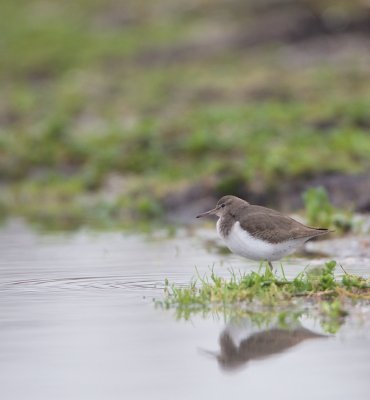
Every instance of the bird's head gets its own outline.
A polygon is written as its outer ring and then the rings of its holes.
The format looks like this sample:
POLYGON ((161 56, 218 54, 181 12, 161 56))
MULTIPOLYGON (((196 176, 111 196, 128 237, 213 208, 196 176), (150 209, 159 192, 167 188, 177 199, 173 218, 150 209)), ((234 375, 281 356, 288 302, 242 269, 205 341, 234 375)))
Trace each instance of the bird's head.
POLYGON ((245 201, 237 197, 230 195, 226 195, 221 198, 217 203, 216 207, 215 208, 198 215, 196 218, 200 218, 209 215, 216 215, 219 217, 221 217, 229 213, 234 214, 235 214, 235 211, 244 206, 250 204, 245 201))

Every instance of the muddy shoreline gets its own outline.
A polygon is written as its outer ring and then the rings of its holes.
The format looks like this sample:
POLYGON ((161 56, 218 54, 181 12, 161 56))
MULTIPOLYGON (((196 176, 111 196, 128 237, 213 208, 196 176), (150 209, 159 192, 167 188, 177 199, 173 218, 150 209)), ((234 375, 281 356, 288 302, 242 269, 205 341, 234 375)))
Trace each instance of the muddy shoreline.
POLYGON ((302 194, 311 187, 322 187, 326 189, 332 204, 336 207, 362 213, 370 213, 370 174, 366 173, 355 175, 350 175, 338 173, 332 173, 298 179, 283 180, 276 185, 265 188, 259 188, 258 182, 249 184, 230 178, 231 185, 226 191, 222 189, 216 179, 211 179, 189 186, 181 191, 168 193, 161 201, 165 210, 166 218, 171 222, 184 222, 201 211, 213 207, 216 201, 223 195, 232 193, 247 200, 251 203, 276 208, 285 212, 293 212, 303 208, 302 194))

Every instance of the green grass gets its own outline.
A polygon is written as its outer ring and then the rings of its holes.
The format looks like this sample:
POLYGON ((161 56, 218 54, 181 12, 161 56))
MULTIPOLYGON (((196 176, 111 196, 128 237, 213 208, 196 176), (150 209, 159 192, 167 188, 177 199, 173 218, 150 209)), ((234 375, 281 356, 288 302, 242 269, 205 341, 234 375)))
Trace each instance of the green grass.
MULTIPOLYGON (((4 0, 1 5, 0 22, 2 29, 0 48, 4 56, 0 68, 2 95, 0 103, 0 214, 21 215, 36 221, 41 213, 56 221, 65 213, 73 222, 71 226, 89 224, 105 213, 107 226, 130 225, 132 220, 143 222, 162 220, 163 214, 163 198, 177 189, 197 183, 214 182, 214 191, 220 194, 259 182, 260 190, 273 191, 278 180, 299 180, 325 172, 357 173, 369 169, 370 142, 368 131, 370 124, 370 71, 352 58, 340 62, 318 60, 309 64, 286 63, 283 46, 269 44, 241 52, 230 46, 214 52, 191 50, 203 41, 213 43, 214 26, 240 31, 253 16, 253 11, 239 2, 218 1, 218 7, 226 11, 225 18, 210 5, 199 0, 192 9, 161 0, 116 2, 111 1, 41 2, 34 0, 18 2, 4 0), (112 194, 108 186, 112 176, 123 178, 112 194), (44 213, 37 208, 45 202, 48 210, 44 213)), ((355 15, 361 6, 353 5, 351 9, 355 15)))
POLYGON ((177 317, 188 319, 195 314, 201 314, 205 316, 211 313, 221 314, 228 318, 241 318, 253 314, 282 315, 286 312, 297 312, 297 304, 299 305, 298 310, 315 307, 319 309, 328 325, 328 330, 333 330, 339 319, 346 315, 345 303, 356 301, 370 301, 370 279, 345 273, 340 277, 335 276, 336 261, 329 261, 321 268, 310 270, 305 270, 294 278, 289 280, 285 277, 283 268, 280 277, 261 265, 259 272, 243 273, 236 273, 232 271, 228 279, 218 276, 212 271, 209 276, 197 276, 188 286, 179 287, 166 281, 165 292, 163 300, 156 303, 161 307, 167 309, 176 309, 177 317))

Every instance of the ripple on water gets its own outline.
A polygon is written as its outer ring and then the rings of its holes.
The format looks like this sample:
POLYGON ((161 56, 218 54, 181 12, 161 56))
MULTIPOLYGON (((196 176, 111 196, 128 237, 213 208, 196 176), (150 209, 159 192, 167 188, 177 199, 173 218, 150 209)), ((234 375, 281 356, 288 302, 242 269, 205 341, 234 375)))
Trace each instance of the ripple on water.
MULTIPOLYGON (((62 291, 69 290, 110 290, 115 289, 119 290, 143 292, 149 290, 164 290, 165 284, 162 274, 154 275, 150 275, 146 274, 145 276, 135 275, 126 276, 122 275, 98 276, 65 277, 50 279, 21 279, 0 283, 0 290, 9 291, 29 291, 58 290, 62 291)), ((189 279, 187 274, 176 273, 168 274, 168 279, 180 285, 185 285, 189 279)))

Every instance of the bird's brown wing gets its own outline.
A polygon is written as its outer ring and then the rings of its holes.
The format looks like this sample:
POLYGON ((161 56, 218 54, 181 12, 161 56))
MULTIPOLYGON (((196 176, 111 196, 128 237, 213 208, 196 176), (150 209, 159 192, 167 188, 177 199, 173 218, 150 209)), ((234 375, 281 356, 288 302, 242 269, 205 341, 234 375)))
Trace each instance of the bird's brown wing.
POLYGON ((266 241, 273 243, 289 240, 303 238, 309 238, 329 232, 327 229, 319 229, 306 226, 293 219, 274 210, 258 206, 253 206, 251 205, 245 209, 243 213, 239 217, 241 227, 246 230, 252 235, 266 241))

